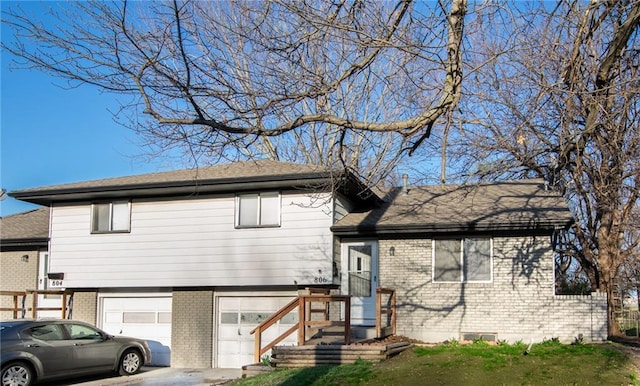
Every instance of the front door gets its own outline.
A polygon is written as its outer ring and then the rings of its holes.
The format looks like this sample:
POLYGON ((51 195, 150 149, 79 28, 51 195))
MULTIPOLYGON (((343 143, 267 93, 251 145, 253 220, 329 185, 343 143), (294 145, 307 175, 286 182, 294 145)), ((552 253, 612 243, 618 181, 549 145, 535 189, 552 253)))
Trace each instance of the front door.
MULTIPOLYGON (((48 279, 49 265, 49 255, 47 251, 39 251, 39 258, 38 282, 37 289, 40 290, 58 290, 62 288, 50 288, 50 279, 48 279)), ((40 294, 38 297, 38 308, 62 308, 62 295, 46 294, 40 294)), ((42 310, 37 313, 39 318, 51 317, 52 318, 61 318, 62 314, 62 310, 42 310)))
POLYGON ((378 284, 378 259, 377 242, 373 241, 342 243, 342 270, 341 285, 343 293, 351 296, 351 325, 366 325, 370 326, 375 325, 376 307, 375 308, 376 294, 376 288, 378 284))

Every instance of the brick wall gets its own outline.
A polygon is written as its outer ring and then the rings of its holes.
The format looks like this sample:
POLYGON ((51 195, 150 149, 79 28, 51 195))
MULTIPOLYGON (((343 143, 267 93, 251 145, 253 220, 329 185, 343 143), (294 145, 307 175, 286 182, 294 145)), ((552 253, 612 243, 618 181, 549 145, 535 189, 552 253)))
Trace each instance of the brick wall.
POLYGON ((73 293, 72 319, 96 325, 98 312, 97 311, 98 302, 97 291, 82 291, 73 293))
MULTIPOLYGON (((37 289, 39 257, 38 248, 33 249, 17 251, 6 251, 0 252, 0 290, 5 291, 24 291, 28 289, 37 289), (27 262, 22 261, 23 255, 28 255, 29 257, 27 262)), ((13 307, 13 298, 9 296, 0 296, 0 308, 13 307)), ((0 311, 0 319, 9 319, 13 318, 13 313, 9 311, 0 311)), ((18 306, 21 307, 22 298, 18 298, 18 306)), ((31 300, 29 297, 26 304, 31 305, 31 300)), ((18 317, 22 316, 19 312, 18 317)))
POLYGON ((172 315, 171 366, 177 368, 207 368, 212 366, 213 354, 213 290, 191 291, 184 291, 174 290, 172 300, 172 315))
POLYGON ((423 239, 405 240, 380 240, 380 286, 396 289, 398 310, 397 323, 397 334, 432 342, 438 342, 452 339, 461 340, 467 334, 496 334, 497 339, 511 341, 539 341, 556 337, 564 341, 571 341, 579 334, 583 334, 584 339, 597 341, 606 339, 606 297, 601 294, 590 296, 554 296, 553 256, 548 236, 531 237, 493 238, 493 279, 491 283, 433 283, 432 278, 432 241, 423 239), (389 256, 388 251, 392 245, 395 249, 394 256, 389 256))

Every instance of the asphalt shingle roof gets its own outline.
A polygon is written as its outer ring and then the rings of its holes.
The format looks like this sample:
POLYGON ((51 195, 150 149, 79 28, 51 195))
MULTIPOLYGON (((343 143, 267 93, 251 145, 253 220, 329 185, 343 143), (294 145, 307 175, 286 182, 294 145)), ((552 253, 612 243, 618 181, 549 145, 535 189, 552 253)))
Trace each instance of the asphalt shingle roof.
MULTIPOLYGON (((376 200, 368 200, 367 211, 349 213, 331 228, 337 235, 366 235, 392 233, 467 231, 529 229, 551 229, 567 227, 573 220, 565 201, 558 193, 544 188, 544 180, 520 180, 474 185, 442 185, 411 187, 406 195, 400 187, 392 190, 381 205, 375 206, 376 200)), ((243 189, 261 189, 267 187, 299 186, 307 182, 329 180, 332 171, 324 167, 267 160, 242 162, 191 169, 80 182, 14 191, 10 195, 23 200, 44 205, 57 201, 78 201, 123 196, 138 197, 163 197, 197 191, 213 193, 243 189)), ((361 184, 342 186, 344 192, 355 198, 363 192, 361 184)))
POLYGON ((41 239, 47 239, 49 236, 49 208, 41 208, 8 216, 0 218, 0 240, 3 244, 10 240, 41 239))
POLYGON ((328 169, 315 165, 308 165, 267 160, 259 160, 257 161, 249 161, 179 170, 103 179, 56 185, 18 190, 11 192, 12 195, 33 192, 42 192, 64 190, 76 190, 110 188, 122 188, 135 185, 163 185, 167 186, 174 184, 193 183, 197 181, 215 182, 216 180, 265 178, 274 177, 302 175, 313 173, 327 173, 328 169))
POLYGON ((366 232, 385 233, 459 231, 513 229, 553 229, 557 227, 565 227, 572 222, 572 217, 565 201, 558 193, 545 189, 544 180, 521 180, 478 185, 442 185, 411 187, 407 195, 399 187, 388 194, 384 204, 379 208, 359 213, 350 213, 334 225, 333 230, 340 234, 349 234, 366 232))
POLYGON ((200 194, 226 193, 251 190, 278 189, 329 189, 334 183, 339 182, 336 186, 343 193, 362 203, 380 199, 376 196, 350 173, 340 170, 333 170, 323 166, 300 164, 267 160, 259 160, 233 163, 182 170, 103 179, 11 191, 9 195, 17 199, 49 207, 53 202, 73 202, 122 198, 194 196, 200 194))

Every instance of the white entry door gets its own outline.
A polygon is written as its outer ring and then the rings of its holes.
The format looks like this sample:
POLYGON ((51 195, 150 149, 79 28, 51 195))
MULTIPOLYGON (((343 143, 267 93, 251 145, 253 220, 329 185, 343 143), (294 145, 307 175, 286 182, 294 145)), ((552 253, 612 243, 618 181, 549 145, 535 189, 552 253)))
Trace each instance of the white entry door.
POLYGON ((378 259, 377 242, 373 241, 342 243, 342 266, 341 287, 344 294, 351 296, 351 324, 371 326, 375 324, 376 308, 375 304, 376 298, 376 289, 378 285, 378 259))
MULTIPOLYGON (((49 255, 47 251, 39 251, 39 258, 38 281, 37 290, 60 290, 63 288, 50 286, 51 282, 48 278, 49 266, 49 255)), ((62 295, 44 294, 40 294, 38 297, 38 308, 62 308, 63 304, 63 299, 62 295)), ((62 318, 62 310, 43 310, 37 312, 38 318, 62 318)))

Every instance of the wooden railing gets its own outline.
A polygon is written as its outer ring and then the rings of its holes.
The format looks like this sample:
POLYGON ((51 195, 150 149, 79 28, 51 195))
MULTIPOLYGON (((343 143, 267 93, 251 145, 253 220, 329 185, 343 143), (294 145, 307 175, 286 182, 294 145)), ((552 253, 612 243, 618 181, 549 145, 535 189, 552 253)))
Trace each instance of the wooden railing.
POLYGON ((0 291, 0 296, 7 297, 12 297, 12 307, 0 307, 0 311, 5 312, 7 311, 12 312, 13 319, 18 319, 18 314, 20 311, 20 318, 24 318, 26 311, 26 301, 27 293, 18 291, 0 291), (19 306, 18 298, 22 298, 19 306))
POLYGON ((330 295, 326 290, 309 290, 307 294, 298 296, 271 316, 265 320, 249 333, 255 334, 254 359, 255 363, 259 363, 261 356, 297 330, 298 332, 298 346, 304 345, 306 341, 307 329, 312 328, 317 328, 339 326, 344 327, 344 344, 350 344, 350 297, 343 295, 330 295), (284 317, 295 310, 297 306, 298 310, 298 322, 266 345, 262 346, 262 333, 272 326, 284 317), (329 320, 329 302, 344 302, 344 320, 338 321, 333 321, 329 320), (323 313, 323 320, 311 320, 313 314, 319 312, 323 313), (325 303, 324 307, 319 309, 315 309, 310 305, 313 303, 325 303))
MULTIPOLYGON (((350 330, 351 322, 351 297, 346 295, 331 295, 327 289, 307 289, 307 293, 298 296, 260 324, 249 333, 255 334, 254 359, 255 363, 259 363, 263 355, 296 331, 298 332, 297 345, 301 346, 306 344, 308 331, 326 327, 343 327, 344 333, 344 345, 351 344, 350 330), (262 333, 275 324, 284 317, 294 311, 298 307, 298 322, 273 340, 263 346, 262 333), (330 320, 329 313, 329 305, 333 302, 344 302, 344 320, 330 320), (321 320, 313 320, 313 314, 322 314, 321 320), (314 308, 313 304, 321 303, 322 307, 314 308)), ((396 290, 379 286, 376 290, 376 337, 383 338, 396 333, 396 290)))
POLYGON ((298 345, 304 345, 306 341, 307 328, 338 327, 343 327, 344 333, 344 344, 348 345, 350 343, 351 309, 351 297, 347 295, 307 295, 298 297, 299 302, 298 345), (308 315, 307 310, 307 306, 314 302, 324 302, 328 303, 335 302, 344 302, 344 320, 339 320, 333 321, 326 318, 323 320, 308 320, 303 316, 308 315))
POLYGON ((299 298, 295 298, 270 317, 265 320, 250 332, 251 335, 255 333, 254 354, 254 363, 259 363, 261 356, 277 344, 293 333, 297 329, 301 326, 297 323, 264 347, 262 347, 262 333, 292 311, 299 306, 299 298))
POLYGON ((396 332, 396 291, 390 288, 378 287, 376 290, 376 335, 379 338, 384 338, 390 335, 394 335, 396 332))
POLYGON ((0 291, 0 296, 12 296, 12 307, 1 307, 0 311, 11 311, 14 319, 23 318, 27 317, 27 312, 31 312, 30 317, 34 318, 34 319, 38 317, 38 311, 61 311, 61 318, 64 319, 70 317, 69 301, 72 297, 72 293, 64 290, 28 290, 24 291, 0 291), (61 307, 38 307, 38 301, 39 295, 61 295, 61 307), (27 307, 27 300, 28 296, 31 296, 31 306, 27 307), (22 298, 20 302, 18 302, 18 298, 22 298))

